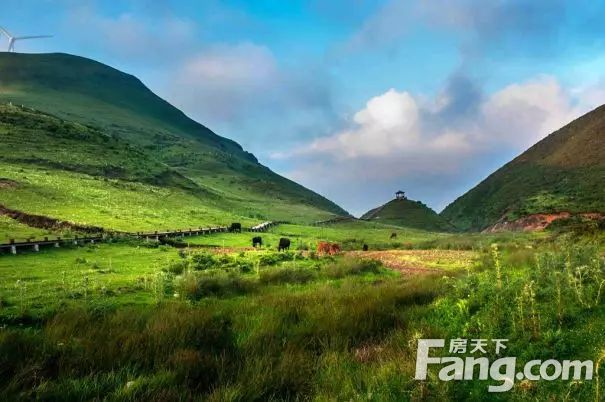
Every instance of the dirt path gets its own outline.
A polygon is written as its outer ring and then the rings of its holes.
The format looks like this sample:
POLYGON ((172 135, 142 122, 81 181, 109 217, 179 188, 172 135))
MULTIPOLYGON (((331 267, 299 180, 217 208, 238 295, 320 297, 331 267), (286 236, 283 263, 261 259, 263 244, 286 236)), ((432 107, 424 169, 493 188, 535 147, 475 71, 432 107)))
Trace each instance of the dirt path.
POLYGON ((366 252, 356 251, 346 253, 346 254, 358 258, 363 259, 376 260, 381 262, 386 267, 408 275, 429 274, 433 274, 438 272, 442 272, 442 270, 423 266, 417 263, 413 263, 409 261, 394 258, 394 257, 391 251, 370 251, 366 252))
POLYGON ((384 251, 352 251, 344 254, 359 258, 376 260, 382 262, 384 266, 402 273, 412 275, 424 274, 447 273, 453 268, 461 268, 473 263, 474 255, 472 252, 451 250, 386 250, 384 251))

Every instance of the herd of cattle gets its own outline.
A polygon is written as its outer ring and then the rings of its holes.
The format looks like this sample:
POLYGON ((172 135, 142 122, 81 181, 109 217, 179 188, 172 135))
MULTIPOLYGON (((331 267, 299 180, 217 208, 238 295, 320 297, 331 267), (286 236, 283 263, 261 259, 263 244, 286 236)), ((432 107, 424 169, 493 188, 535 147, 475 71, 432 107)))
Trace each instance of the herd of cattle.
MULTIPOLYGON (((335 255, 341 252, 341 246, 337 243, 320 241, 317 245, 317 254, 321 256, 326 255, 335 255)), ((279 238, 278 251, 280 252, 289 250, 291 243, 290 238, 279 238)), ((261 236, 256 236, 252 238, 252 246, 255 248, 262 247, 263 243, 261 236)), ((368 245, 363 243, 363 250, 368 252, 368 245)))
MULTIPOLYGON (((341 248, 338 243, 326 242, 322 241, 317 244, 317 255, 333 255, 337 254, 341 252, 341 248)), ((289 238, 283 237, 279 239, 278 250, 280 252, 289 250, 291 243, 289 238)), ((262 247, 263 241, 261 236, 256 236, 252 238, 252 246, 255 248, 262 247)), ((241 233, 242 227, 240 223, 232 223, 228 230, 231 232, 236 232, 241 233)), ((368 252, 368 245, 363 243, 363 250, 368 252)), ((393 239, 397 237, 397 235, 394 231, 389 238, 393 239)))

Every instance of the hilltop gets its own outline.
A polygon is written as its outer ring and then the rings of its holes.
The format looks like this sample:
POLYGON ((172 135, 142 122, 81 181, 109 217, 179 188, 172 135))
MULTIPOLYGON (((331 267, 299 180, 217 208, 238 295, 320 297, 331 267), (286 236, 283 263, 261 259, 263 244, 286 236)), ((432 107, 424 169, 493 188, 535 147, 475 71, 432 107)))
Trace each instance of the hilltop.
POLYGON ((582 215, 586 217, 601 217, 605 210, 605 106, 601 106, 551 134, 505 165, 447 207, 440 215, 459 228, 465 230, 488 230, 507 227, 523 229, 523 222, 540 227, 546 225, 555 218, 582 215))
POLYGON ((144 229, 164 225, 180 226, 225 222, 233 219, 314 221, 348 213, 325 198, 273 172, 235 142, 220 136, 190 118, 152 92, 137 78, 95 61, 66 54, 30 54, 0 53, 0 142, 11 151, 0 154, 1 178, 13 183, 10 187, 0 188, 0 203, 11 208, 81 223, 121 229, 144 229))
POLYGON ((421 202, 402 198, 400 199, 394 199, 383 205, 367 212, 360 217, 364 220, 376 221, 381 223, 405 227, 434 231, 445 231, 453 229, 446 221, 430 208, 421 202))

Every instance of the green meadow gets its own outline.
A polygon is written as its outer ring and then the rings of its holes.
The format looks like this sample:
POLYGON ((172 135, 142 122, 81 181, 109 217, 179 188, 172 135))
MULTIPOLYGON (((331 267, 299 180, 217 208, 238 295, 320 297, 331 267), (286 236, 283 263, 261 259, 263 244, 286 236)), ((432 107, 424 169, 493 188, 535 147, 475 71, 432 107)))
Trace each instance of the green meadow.
POLYGON ((8 217, 0 215, 0 243, 6 243, 11 239, 15 239, 15 241, 23 241, 29 238, 41 239, 45 236, 51 236, 55 234, 50 230, 34 228, 20 223, 8 217))
POLYGON ((486 387, 494 381, 440 382, 434 372, 425 382, 414 381, 417 338, 508 338, 510 351, 521 361, 554 358, 592 359, 598 364, 605 356, 601 335, 605 327, 605 308, 600 291, 605 280, 603 237, 598 232, 572 235, 552 232, 538 234, 474 235, 437 234, 364 223, 343 223, 321 226, 279 225, 267 233, 220 234, 185 238, 190 247, 176 248, 151 242, 118 240, 106 243, 0 256, 0 318, 5 328, 0 332, 1 386, 4 400, 57 399, 80 400, 320 400, 495 400, 548 401, 555 395, 568 395, 570 400, 596 400, 603 387, 596 381, 520 381, 506 394, 489 394, 486 387), (313 249, 319 240, 338 241, 346 247, 342 255, 318 257, 313 249), (294 240, 290 252, 276 252, 279 236, 294 240), (260 234, 266 242, 262 250, 250 250, 250 237, 260 234), (433 271, 409 274, 407 266, 433 271), (371 245, 366 258, 359 250, 363 244, 371 245))
POLYGON ((41 169, 19 167, 10 165, 2 165, 2 175, 17 183, 14 187, 2 191, 0 202, 7 207, 52 217, 85 225, 99 226, 121 231, 137 231, 165 229, 182 229, 198 226, 231 222, 236 218, 246 223, 257 222, 249 218, 235 216, 201 201, 187 192, 139 183, 99 178, 83 174, 41 169))
POLYGON ((412 229, 360 221, 351 222, 326 225, 309 226, 292 224, 281 224, 271 228, 265 233, 253 233, 249 232, 237 233, 221 233, 211 236, 201 236, 182 239, 187 244, 199 246, 220 247, 252 247, 252 237, 259 236, 263 237, 263 247, 276 249, 281 237, 288 237, 292 243, 291 248, 299 250, 314 250, 320 241, 329 241, 338 242, 345 249, 361 249, 365 243, 375 249, 380 248, 410 247, 423 242, 443 238, 449 236, 442 233, 435 233, 412 229), (390 238, 394 232, 397 237, 390 238))

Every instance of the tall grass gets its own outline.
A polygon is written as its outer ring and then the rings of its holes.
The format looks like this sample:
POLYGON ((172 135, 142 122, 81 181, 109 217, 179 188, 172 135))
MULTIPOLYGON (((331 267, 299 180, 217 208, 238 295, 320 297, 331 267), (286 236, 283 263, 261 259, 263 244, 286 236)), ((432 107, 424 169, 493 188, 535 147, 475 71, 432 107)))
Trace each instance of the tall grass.
MULTIPOLYGON (((425 383, 412 380, 417 338, 509 339, 507 353, 523 362, 533 359, 594 359, 602 370, 602 334, 605 330, 605 315, 602 298, 603 259, 598 248, 589 244, 556 243, 547 248, 536 249, 507 244, 485 250, 481 265, 457 276, 443 278, 438 275, 411 277, 397 276, 373 262, 342 258, 321 260, 306 259, 261 266, 258 271, 242 272, 234 263, 252 262, 247 255, 214 257, 216 264, 202 270, 189 267, 180 274, 158 270, 165 279, 151 282, 161 296, 154 305, 123 307, 87 302, 88 307, 63 309, 35 328, 10 327, 0 331, 0 397, 4 400, 56 399, 163 400, 434 400, 491 399, 484 382, 442 383, 431 377, 425 383)), ((554 395, 567 395, 570 400, 594 400, 600 390, 597 383, 554 382, 518 383, 506 397, 519 401, 547 400, 554 395)), ((176 261, 192 261, 189 255, 176 261)))
MULTIPOLYGON (((406 307, 427 305, 441 292, 438 282, 427 279, 418 281, 399 280, 368 286, 356 281, 345 281, 339 289, 327 284, 292 294, 284 288, 249 299, 251 303, 224 304, 204 303, 193 305, 177 301, 165 302, 153 308, 124 308, 113 310, 70 309, 57 314, 39 330, 8 329, 0 333, 0 387, 4 400, 69 398, 80 399, 137 399, 145 397, 155 400, 179 400, 203 396, 217 400, 234 399, 245 400, 306 399, 317 392, 315 380, 321 366, 319 362, 332 354, 349 354, 366 343, 378 341, 383 337, 406 326, 406 307)), ((213 287, 209 294, 217 294, 213 287)))

